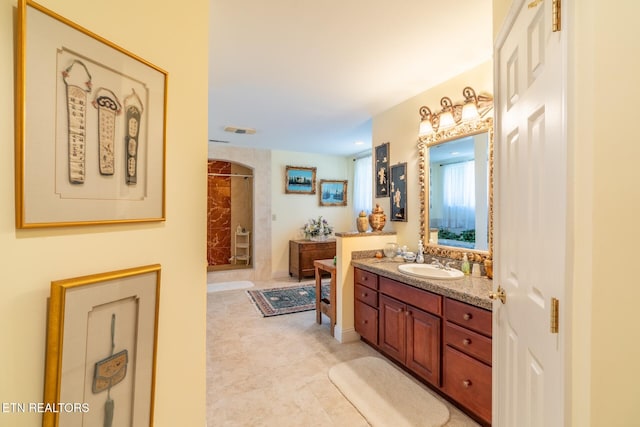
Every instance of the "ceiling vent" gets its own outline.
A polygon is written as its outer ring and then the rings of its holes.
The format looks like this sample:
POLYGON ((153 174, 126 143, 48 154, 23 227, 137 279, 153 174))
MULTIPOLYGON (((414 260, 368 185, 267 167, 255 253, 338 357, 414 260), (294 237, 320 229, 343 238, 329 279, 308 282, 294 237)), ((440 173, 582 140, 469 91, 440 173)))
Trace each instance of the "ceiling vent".
POLYGON ((255 134, 257 130, 250 128, 242 128, 230 126, 226 126, 223 131, 239 134, 255 134))

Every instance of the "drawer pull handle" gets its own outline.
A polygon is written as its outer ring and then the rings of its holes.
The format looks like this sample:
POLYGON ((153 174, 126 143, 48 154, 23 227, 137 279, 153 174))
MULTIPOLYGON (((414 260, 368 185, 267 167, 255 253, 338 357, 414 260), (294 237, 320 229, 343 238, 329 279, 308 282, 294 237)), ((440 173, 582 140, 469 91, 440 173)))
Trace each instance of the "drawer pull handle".
POLYGON ((462 340, 463 344, 463 345, 467 346, 471 344, 471 340, 467 338, 466 338, 462 340))
POLYGON ((366 297, 369 295, 366 293, 362 293, 362 297, 366 297))
POLYGON ((463 380, 462 384, 464 388, 468 388, 472 386, 472 382, 469 380, 463 380))
POLYGON ((364 321, 361 323, 366 324, 369 322, 367 320, 362 320, 364 321))
POLYGON ((473 316, 472 315, 471 313, 466 313, 463 315, 463 319, 469 321, 467 320, 471 320, 473 316))

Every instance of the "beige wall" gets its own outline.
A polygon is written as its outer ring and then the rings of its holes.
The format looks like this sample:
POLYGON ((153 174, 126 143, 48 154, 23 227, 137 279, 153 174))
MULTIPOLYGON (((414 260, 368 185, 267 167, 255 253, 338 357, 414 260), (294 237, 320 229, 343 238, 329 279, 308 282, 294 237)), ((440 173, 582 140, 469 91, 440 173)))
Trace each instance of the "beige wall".
POLYGON ((272 213, 275 217, 271 222, 273 239, 272 244, 272 264, 274 277, 283 277, 288 275, 289 240, 303 238, 301 229, 308 220, 322 215, 334 228, 334 232, 349 231, 353 228, 352 197, 352 178, 353 162, 351 158, 307 153, 280 151, 272 151, 272 181, 271 185, 272 213), (295 166, 316 167, 316 195, 286 194, 284 190, 286 165, 295 166), (318 186, 321 179, 340 180, 348 180, 348 191, 347 206, 319 206, 318 186))
MULTIPOLYGON (((573 390, 576 395, 573 412, 575 419, 579 421, 585 408, 590 408, 590 421, 592 426, 627 425, 640 419, 637 384, 640 380, 640 336, 635 320, 640 293, 634 267, 638 264, 636 247, 640 237, 640 228, 636 225, 640 214, 640 170, 637 163, 640 158, 640 147, 634 126, 640 90, 637 79, 640 74, 640 61, 637 42, 640 32, 637 22, 640 6, 635 2, 619 0, 604 3, 596 0, 585 0, 575 3, 567 13, 573 25, 569 33, 571 48, 569 53, 570 79, 570 135, 574 150, 576 205, 574 215, 575 251, 574 305, 573 390), (585 362, 584 353, 590 348, 590 357, 585 362)), ((587 425, 580 421, 572 425, 587 425)))
MULTIPOLYGON (((205 375, 206 273, 205 242, 206 200, 207 76, 208 0, 191 1, 187 9, 181 2, 130 1, 120 0, 89 2, 77 0, 60 1, 40 0, 41 4, 86 27, 169 72, 166 166, 166 222, 136 225, 90 226, 54 229, 16 230, 14 226, 14 128, 14 21, 16 0, 1 0, 0 5, 0 197, 0 264, 2 272, 0 307, 0 339, 3 349, 0 353, 0 402, 42 402, 43 388, 47 299, 51 281, 155 263, 162 264, 155 406, 155 426, 205 426, 205 375)), ((21 427, 42 425, 39 414, 0 414, 0 425, 21 427)))
POLYGON ((408 246, 410 250, 417 250, 419 235, 419 226, 420 204, 418 182, 418 155, 417 150, 418 130, 420 118, 418 111, 421 106, 426 105, 433 111, 439 109, 442 96, 448 96, 455 102, 463 100, 462 90, 466 86, 471 86, 478 92, 486 92, 493 93, 493 70, 491 60, 480 65, 427 90, 374 117, 372 131, 374 147, 386 142, 390 142, 390 165, 407 161, 407 192, 408 222, 389 222, 390 206, 389 198, 374 198, 374 205, 379 203, 387 215, 387 222, 384 231, 392 230, 397 232, 397 240, 399 244, 408 246))

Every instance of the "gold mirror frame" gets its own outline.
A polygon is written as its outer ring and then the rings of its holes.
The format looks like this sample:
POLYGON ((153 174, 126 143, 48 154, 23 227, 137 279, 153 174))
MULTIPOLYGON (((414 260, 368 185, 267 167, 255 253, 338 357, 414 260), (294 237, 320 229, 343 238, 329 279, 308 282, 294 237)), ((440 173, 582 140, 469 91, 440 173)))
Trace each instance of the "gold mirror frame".
POLYGON ((455 126, 424 137, 419 138, 418 146, 419 159, 418 163, 419 169, 420 201, 420 237, 424 243, 425 253, 434 256, 456 259, 463 259, 463 253, 467 253, 470 262, 481 262, 492 259, 493 245, 493 176, 494 154, 493 141, 494 137, 493 116, 469 122, 461 123, 455 126), (428 243, 426 227, 429 223, 429 215, 427 191, 429 184, 429 173, 428 148, 459 138, 483 133, 488 132, 489 185, 488 192, 488 251, 483 251, 431 244, 428 243))

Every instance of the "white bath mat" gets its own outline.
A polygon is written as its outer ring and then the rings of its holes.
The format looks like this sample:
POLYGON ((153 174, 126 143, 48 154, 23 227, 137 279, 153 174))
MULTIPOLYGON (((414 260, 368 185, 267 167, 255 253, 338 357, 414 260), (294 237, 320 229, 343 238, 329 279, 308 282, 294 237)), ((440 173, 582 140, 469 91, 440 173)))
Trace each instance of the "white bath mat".
POLYGON ((234 281, 230 282, 209 283, 207 287, 207 292, 209 293, 232 290, 243 289, 254 287, 253 283, 249 281, 234 281))
POLYGON ((428 391, 426 387, 420 384, 389 362, 381 358, 375 357, 364 357, 335 365, 329 369, 329 378, 345 397, 350 401, 369 423, 372 427, 440 427, 448 421, 450 416, 448 408, 428 391))

